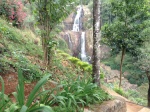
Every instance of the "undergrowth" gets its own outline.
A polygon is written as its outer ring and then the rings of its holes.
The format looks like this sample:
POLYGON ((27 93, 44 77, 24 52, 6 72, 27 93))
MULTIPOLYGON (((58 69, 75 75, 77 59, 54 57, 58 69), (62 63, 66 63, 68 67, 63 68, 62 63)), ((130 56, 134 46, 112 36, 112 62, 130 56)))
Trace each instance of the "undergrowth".
MULTIPOLYGON (((128 72, 128 75, 123 77, 126 77, 128 79, 131 84, 137 84, 139 87, 144 81, 144 83, 148 82, 147 77, 143 75, 140 75, 144 73, 139 69, 139 67, 134 64, 136 61, 136 59, 135 59, 131 56, 128 54, 126 54, 124 58, 122 69, 123 73, 126 72, 128 72)), ((120 64, 121 54, 117 54, 119 55, 114 55, 102 61, 102 63, 104 63, 106 65, 111 67, 111 69, 115 69, 120 70, 120 64)))
POLYGON ((11 93, 15 96, 16 102, 14 103, 9 99, 7 95, 4 94, 4 82, 2 78, 0 76, 0 80, 2 84, 2 91, 0 91, 0 108, 2 111, 11 112, 31 112, 35 111, 54 112, 63 112, 61 111, 70 112, 74 112, 78 111, 79 112, 83 112, 85 106, 89 106, 89 105, 97 103, 101 103, 105 100, 109 100, 111 97, 105 92, 101 89, 95 84, 91 83, 91 80, 80 79, 79 76, 75 81, 69 82, 67 80, 59 85, 55 88, 45 89, 39 89, 44 85, 51 75, 45 75, 36 85, 30 93, 27 99, 25 99, 24 90, 24 80, 21 69, 18 72, 18 81, 17 92, 11 93), (35 99, 36 101, 38 97, 38 102, 34 102, 35 99))
POLYGON ((147 106, 147 94, 145 95, 144 93, 144 95, 140 93, 142 92, 144 92, 140 90, 144 87, 141 87, 136 90, 131 90, 133 89, 129 90, 124 90, 123 88, 119 88, 118 86, 119 85, 115 83, 113 84, 105 84, 105 86, 106 86, 111 89, 112 89, 117 93, 126 98, 132 102, 133 102, 140 105, 147 106))
MULTIPOLYGON (((84 107, 93 104, 97 103, 101 103, 105 100, 109 100, 111 97, 105 92, 101 89, 95 84, 91 83, 92 81, 91 77, 92 69, 92 65, 89 64, 67 54, 60 50, 56 50, 54 54, 55 58, 53 58, 50 68, 49 68, 52 75, 52 78, 56 80, 59 84, 57 87, 48 89, 44 88, 43 84, 44 85, 48 79, 49 75, 45 75, 46 70, 42 71, 40 70, 41 68, 40 63, 36 63, 31 58, 42 59, 42 47, 39 45, 35 45, 33 41, 34 41, 35 37, 34 37, 27 31, 24 32, 13 27, 4 21, 0 19, 0 43, 3 47, 0 47, 0 73, 10 72, 16 72, 19 67, 20 72, 18 72, 18 81, 19 83, 16 92, 12 94, 15 96, 16 102, 12 103, 11 99, 6 95, 4 93, 4 86, 0 94, 0 108, 5 111, 12 112, 22 112, 29 111, 27 112, 39 111, 50 112, 54 111, 59 112, 70 112, 83 111, 84 107), (25 99, 24 92, 24 81, 31 81, 41 79, 34 88, 31 92, 27 99, 25 99), (38 99, 38 102, 33 102, 33 101, 38 99), (42 90, 40 88, 43 86, 42 90)), ((104 73, 101 73, 101 79, 104 78, 104 73)), ((66 47, 65 43, 63 48, 66 52, 66 47)), ((1 77, 2 86, 4 83, 1 77)), ((63 44, 63 41, 59 42, 63 44)))
POLYGON ((34 34, 30 34, 32 33, 29 31, 25 31, 17 29, 10 25, 5 21, 0 19, 0 45, 1 43, 0 52, 0 73, 13 72, 14 72, 18 69, 16 68, 21 68, 23 72, 24 77, 28 80, 30 81, 38 79, 42 74, 42 72, 38 69, 41 68, 37 65, 33 64, 27 57, 33 57, 37 58, 42 59, 42 47, 39 45, 35 45, 34 43, 34 39, 36 38, 34 34))

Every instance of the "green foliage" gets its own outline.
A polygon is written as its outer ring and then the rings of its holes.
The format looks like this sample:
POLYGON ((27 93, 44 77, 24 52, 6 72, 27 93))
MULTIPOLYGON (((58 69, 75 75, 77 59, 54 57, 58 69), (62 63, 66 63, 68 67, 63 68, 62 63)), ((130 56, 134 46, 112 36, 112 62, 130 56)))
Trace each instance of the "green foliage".
POLYGON ((1 0, 0 3, 0 15, 1 17, 6 19, 11 22, 11 23, 13 26, 17 26, 17 27, 21 26, 21 23, 22 25, 24 18, 25 20, 26 14, 24 11, 24 5, 23 5, 21 0, 16 0, 18 1, 14 0, 8 0, 10 1, 6 0, 1 0))
POLYGON ((42 1, 32 0, 32 2, 35 2, 37 6, 36 5, 36 10, 35 14, 37 14, 38 15, 40 20, 39 22, 42 23, 44 22, 46 18, 49 19, 50 19, 49 24, 50 25, 52 29, 66 17, 71 10, 69 9, 72 8, 73 4, 72 6, 73 3, 72 0, 67 1, 69 0, 61 1, 61 0, 53 2, 51 1, 42 1))
MULTIPOLYGON (((4 56, 3 55, 1 59, 0 57, 0 68, 1 66, 0 71, 2 73, 6 73, 4 72, 10 71, 10 68, 14 68, 16 71, 18 67, 19 68, 22 70, 23 74, 24 78, 25 76, 26 81, 31 81, 39 79, 42 75, 42 72, 40 71, 40 67, 37 65, 32 64, 24 55, 21 55, 23 54, 18 52, 14 52, 12 53, 13 59, 14 60, 8 60, 8 58, 4 56)), ((6 55, 5 53, 4 55, 6 55)))
POLYGON ((114 91, 122 96, 125 96, 125 93, 123 89, 121 88, 116 87, 112 89, 114 90, 114 91))
POLYGON ((68 111, 72 112, 84 110, 83 109, 84 106, 88 106, 90 104, 100 103, 105 100, 107 100, 111 97, 101 89, 95 84, 91 83, 91 81, 85 81, 85 79, 82 79, 78 78, 77 80, 70 82, 63 82, 62 85, 58 86, 58 88, 56 88, 57 92, 56 94, 52 94, 48 97, 46 98, 47 100, 44 99, 43 101, 45 102, 44 104, 53 106, 55 107, 53 107, 55 111, 60 112, 63 110, 64 111, 68 111), (49 100, 49 97, 51 97, 51 100, 49 100))
POLYGON ((130 100, 140 105, 147 106, 147 98, 145 98, 142 96, 141 96, 140 92, 133 90, 128 90, 126 93, 126 97, 130 100))
POLYGON ((14 59, 17 61, 14 65, 15 68, 20 68, 22 70, 23 74, 23 76, 24 76, 26 80, 31 81, 35 80, 40 78, 42 73, 41 72, 39 69, 40 69, 40 67, 31 63, 26 57, 19 54, 20 53, 15 54, 17 53, 14 54, 14 59))
POLYGON ((41 32, 42 42, 44 53, 44 59, 46 63, 50 66, 50 65, 52 62, 53 52, 50 48, 49 46, 54 46, 52 45, 54 40, 52 39, 56 37, 56 35, 57 34, 53 35, 53 31, 54 31, 57 26, 58 28, 58 24, 64 20, 71 11, 71 9, 73 9, 75 1, 73 0, 67 0, 47 1, 32 0, 31 3, 36 4, 36 5, 34 13, 36 15, 38 23, 39 24, 41 25, 41 32))
POLYGON ((20 107, 24 105, 25 100, 24 89, 24 82, 22 72, 21 70, 18 70, 18 83, 19 83, 17 87, 17 95, 16 100, 17 100, 20 107))
POLYGON ((10 66, 8 61, 7 58, 3 57, 5 56, 0 56, 0 73, 4 73, 10 69, 10 66))
POLYGON ((3 111, 4 111, 6 107, 7 109, 10 105, 10 100, 7 95, 4 94, 4 88, 5 90, 4 86, 4 82, 1 76, 0 77, 1 86, 2 90, 0 92, 0 110, 3 111))
POLYGON ((62 52, 58 53, 63 57, 65 58, 66 57, 70 57, 70 55, 66 53, 62 52))
POLYGON ((11 29, 13 28, 5 22, 5 21, 0 19, 0 34, 4 37, 2 38, 6 38, 16 43, 21 43, 21 35, 16 33, 14 30, 15 29, 11 29))
POLYGON ((31 81, 37 79, 41 76, 42 72, 40 71, 40 67, 36 65, 35 65, 30 61, 29 60, 26 56, 32 57, 37 57, 41 58, 42 56, 42 49, 39 45, 39 47, 33 43, 35 36, 34 38, 34 34, 30 34, 33 32, 25 31, 21 31, 15 28, 10 25, 5 21, 1 19, 0 20, 0 44, 2 44, 4 46, 2 50, 2 55, 0 55, 0 72, 3 73, 7 72, 8 71, 17 70, 17 68, 21 68, 23 72, 24 76, 26 79, 31 81))
MULTIPOLYGON (((41 95, 43 94, 41 93, 37 94, 42 86, 43 86, 51 75, 52 74, 45 76, 39 81, 31 92, 28 97, 28 99, 26 103, 26 106, 29 107, 33 104, 32 103, 34 100, 35 99, 41 95)), ((45 93, 44 91, 43 93, 45 93)))
MULTIPOLYGON (((120 68, 119 63, 116 63, 115 57, 118 57, 115 55, 112 56, 104 60, 102 60, 102 64, 103 63, 106 65, 111 67, 111 69, 115 69, 119 70, 119 66, 120 68)), ((126 58, 126 57, 125 56, 125 58, 126 58)), ((118 59, 117 58, 117 60, 118 60, 118 59)))
POLYGON ((42 57, 41 54, 42 56, 42 51, 41 47, 37 48, 37 45, 33 44, 33 42, 35 37, 31 35, 31 32, 24 31, 18 30, 19 29, 13 27, 10 25, 5 21, 1 19, 0 20, 0 33, 1 37, 0 42, 1 43, 5 46, 6 46, 6 50, 7 48, 9 52, 17 51, 21 51, 25 54, 34 55, 34 56, 38 56, 42 57))
MULTIPOLYGON (((27 99, 27 101, 25 101, 24 90, 24 79, 22 73, 22 71, 20 70, 18 70, 18 78, 19 82, 18 80, 17 92, 14 92, 13 95, 14 95, 16 99, 16 103, 12 103, 10 99, 9 99, 7 95, 4 94, 4 86, 2 86, 2 92, 0 92, 0 109, 4 111, 5 112, 27 112, 40 111, 49 112, 53 112, 52 108, 49 106, 47 106, 43 104, 35 103, 33 105, 33 102, 34 100, 42 95, 45 95, 50 91, 46 90, 48 91, 43 91, 40 93, 39 94, 40 89, 46 82, 51 75, 47 75, 45 76, 39 81, 31 92, 27 99)), ((2 82, 2 85, 4 85, 4 83, 1 77, 0 78, 2 82)))
POLYGON ((144 21, 148 20, 149 18, 148 9, 149 11, 148 3, 144 0, 134 0, 130 1, 124 0, 120 1, 116 0, 113 0, 111 3, 111 11, 115 16, 115 17, 111 23, 112 24, 105 24, 102 29, 103 31, 103 42, 111 46, 112 50, 118 53, 122 48, 125 48, 127 52, 129 52, 133 55, 135 56, 138 53, 136 49, 137 46, 140 46, 146 37, 142 38, 141 38, 140 34, 143 30, 144 29, 145 29, 149 26, 144 25, 144 21))
POLYGON ((77 64, 79 60, 80 62, 80 59, 74 57, 70 57, 69 59, 72 63, 77 64))
POLYGON ((149 36, 149 41, 147 41, 145 42, 141 48, 138 49, 142 52, 141 53, 138 57, 138 60, 136 64, 138 65, 141 70, 145 71, 149 71, 150 69, 150 46, 149 42, 150 42, 150 37, 149 36))
POLYGON ((111 9, 111 4, 110 0, 102 0, 102 5, 101 3, 102 7, 101 12, 102 26, 103 25, 108 23, 109 25, 113 20, 115 16, 112 12, 111 9))
POLYGON ((68 45, 67 44, 65 40, 61 38, 58 38, 57 41, 58 43, 57 48, 67 53, 69 53, 68 45))
MULTIPOLYGON (((69 57, 68 59, 74 64, 82 69, 83 71, 88 73, 88 76, 90 74, 91 76, 92 72, 92 65, 86 62, 84 62, 77 58, 73 57, 69 57)), ((100 78, 103 79, 104 78, 104 74, 102 70, 101 69, 100 78)))
POLYGON ((89 64, 89 63, 81 61, 80 59, 73 57, 69 57, 68 59, 74 64, 77 66, 78 66, 85 71, 88 71, 90 75, 92 72, 92 65, 89 64))
MULTIPOLYGON (((140 70, 138 65, 137 67, 137 59, 130 55, 131 54, 126 53, 124 60, 123 66, 122 70, 123 68, 123 72, 128 72, 127 76, 124 77, 127 78, 131 84, 137 84, 139 87, 143 82, 147 82, 148 81, 146 77, 146 75, 143 75, 146 73, 143 73, 141 69, 140 70)), ((118 55, 114 55, 110 57, 109 58, 102 61, 102 63, 106 64, 106 65, 111 67, 111 69, 112 69, 116 70, 115 69, 119 70, 120 64, 119 66, 120 62, 119 63, 121 55, 120 52, 118 55)))

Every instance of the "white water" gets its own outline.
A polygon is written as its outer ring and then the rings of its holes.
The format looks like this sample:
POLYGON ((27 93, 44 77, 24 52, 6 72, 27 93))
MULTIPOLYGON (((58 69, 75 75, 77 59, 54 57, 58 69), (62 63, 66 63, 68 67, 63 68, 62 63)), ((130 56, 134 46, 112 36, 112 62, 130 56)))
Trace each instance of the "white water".
POLYGON ((82 7, 80 6, 77 11, 77 13, 75 17, 73 27, 73 31, 77 31, 76 32, 80 31, 80 20, 82 13, 82 7))
POLYGON ((81 37, 81 59, 82 61, 86 61, 87 59, 85 49, 85 32, 82 32, 81 37))
MULTIPOLYGON (((81 24, 82 21, 80 20, 82 17, 82 10, 83 10, 82 6, 80 6, 77 11, 77 13, 75 17, 73 27, 73 31, 78 32, 80 31, 80 28, 82 30, 80 26, 81 26, 82 22, 81 24)), ((80 57, 82 61, 87 61, 86 51, 85 46, 86 42, 85 44, 85 32, 82 32, 81 37, 81 42, 80 40, 81 44, 81 50, 80 54, 81 52, 81 57, 80 57)))
POLYGON ((65 34, 67 35, 69 42, 69 49, 72 50, 72 43, 70 35, 67 33, 65 34))

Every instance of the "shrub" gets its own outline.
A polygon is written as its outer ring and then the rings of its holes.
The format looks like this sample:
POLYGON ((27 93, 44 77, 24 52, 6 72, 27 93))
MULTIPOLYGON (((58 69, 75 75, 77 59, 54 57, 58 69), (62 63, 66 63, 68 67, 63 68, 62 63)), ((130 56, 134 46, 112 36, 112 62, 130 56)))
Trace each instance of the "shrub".
POLYGON ((122 96, 126 96, 126 95, 123 89, 122 88, 114 87, 114 89, 113 87, 114 91, 122 96))
POLYGON ((31 112, 40 111, 49 112, 53 112, 53 111, 50 106, 47 106, 43 104, 34 103, 33 105, 33 102, 36 98, 41 96, 42 95, 46 94, 50 91, 41 91, 43 92, 39 93, 41 87, 45 84, 47 80, 51 75, 47 75, 42 78, 36 85, 30 93, 26 101, 25 102, 24 89, 24 80, 21 70, 18 70, 18 81, 17 92, 14 92, 13 95, 15 96, 16 100, 16 102, 14 103, 11 102, 9 98, 5 95, 4 94, 4 83, 1 77, 0 78, 0 79, 2 83, 2 92, 0 92, 0 99, 3 99, 1 100, 0 101, 0 110, 6 112, 31 112))
POLYGON ((10 102, 9 104, 10 100, 7 95, 4 94, 4 88, 5 90, 4 85, 4 81, 0 75, 1 88, 3 89, 0 91, 0 110, 3 111, 4 111, 6 107, 7 109, 10 105, 9 106, 10 102))
POLYGON ((18 27, 18 25, 19 27, 21 23, 22 25, 24 18, 25 20, 26 14, 23 10, 24 7, 22 1, 20 0, 12 0, 10 1, 6 0, 2 0, 2 2, 0 4, 0 15, 2 15, 6 16, 6 17, 9 21, 13 23, 13 25, 18 27))
POLYGON ((138 104, 145 106, 147 106, 147 98, 142 96, 140 92, 133 90, 128 90, 126 93, 127 96, 129 100, 130 100, 138 104))
POLYGON ((54 94, 54 93, 49 96, 45 96, 41 102, 45 104, 45 105, 49 105, 53 107, 53 109, 57 112, 62 112, 62 110, 66 112, 74 112, 83 110, 83 107, 91 104, 100 103, 106 100, 110 99, 110 96, 101 89, 95 84, 91 83, 91 81, 86 81, 83 79, 78 78, 76 81, 66 82, 56 88, 57 93, 54 94), (48 99, 51 98, 50 100, 48 99))

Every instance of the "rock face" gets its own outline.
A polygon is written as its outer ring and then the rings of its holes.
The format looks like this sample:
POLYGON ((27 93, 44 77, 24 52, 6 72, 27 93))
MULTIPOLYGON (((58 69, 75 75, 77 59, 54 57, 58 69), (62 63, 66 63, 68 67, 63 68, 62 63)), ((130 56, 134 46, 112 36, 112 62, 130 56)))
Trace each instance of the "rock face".
POLYGON ((75 57, 79 57, 80 51, 80 38, 81 32, 74 32, 67 30, 65 32, 61 32, 60 34, 62 38, 66 41, 69 49, 70 49, 71 53, 71 55, 75 57))
POLYGON ((126 105, 126 101, 123 99, 119 97, 114 98, 116 99, 110 101, 106 101, 99 105, 95 105, 91 107, 93 109, 89 110, 91 109, 85 109, 84 112, 126 112, 127 110, 126 105))
MULTIPOLYGON (((88 59, 92 59, 93 51, 93 29, 91 28, 88 29, 85 24, 89 22, 88 20, 92 17, 92 13, 91 12, 87 6, 83 6, 82 8, 83 8, 81 15, 81 17, 79 19, 80 23, 81 21, 81 26, 79 27, 79 31, 73 31, 73 27, 75 18, 77 13, 72 13, 67 17, 63 23, 64 27, 63 32, 60 33, 61 37, 65 40, 68 45, 69 50, 70 48, 71 54, 72 55, 76 57, 80 57, 81 49, 81 33, 84 32, 85 32, 85 45, 86 57, 87 55, 88 59)), ((108 52, 110 51, 110 47, 109 49, 106 45, 101 45, 100 47, 101 51, 100 58, 103 59, 108 57, 106 56, 109 56, 108 52)), ((91 61, 93 60, 88 60, 91 61)))
MULTIPOLYGON (((74 26, 75 20, 77 13, 72 13, 67 17, 63 23, 64 24, 64 28, 63 32, 60 33, 61 37, 65 40, 68 45, 68 47, 70 50, 72 55, 76 57, 80 57, 81 53, 81 36, 82 32, 85 32, 85 49, 87 57, 89 56, 92 57, 92 30, 85 30, 84 25, 83 27, 83 22, 86 22, 90 16, 91 14, 91 13, 87 7, 83 6, 83 10, 81 12, 81 16, 80 16, 78 21, 80 22, 81 26, 79 27, 79 31, 75 31, 73 30, 74 26)), ((79 6, 76 8, 79 9, 79 6)))
POLYGON ((103 102, 101 105, 97 106, 94 107, 93 111, 96 112, 126 112, 127 108, 126 110, 126 101, 123 99, 119 97, 116 97, 114 100, 108 101, 103 102))

